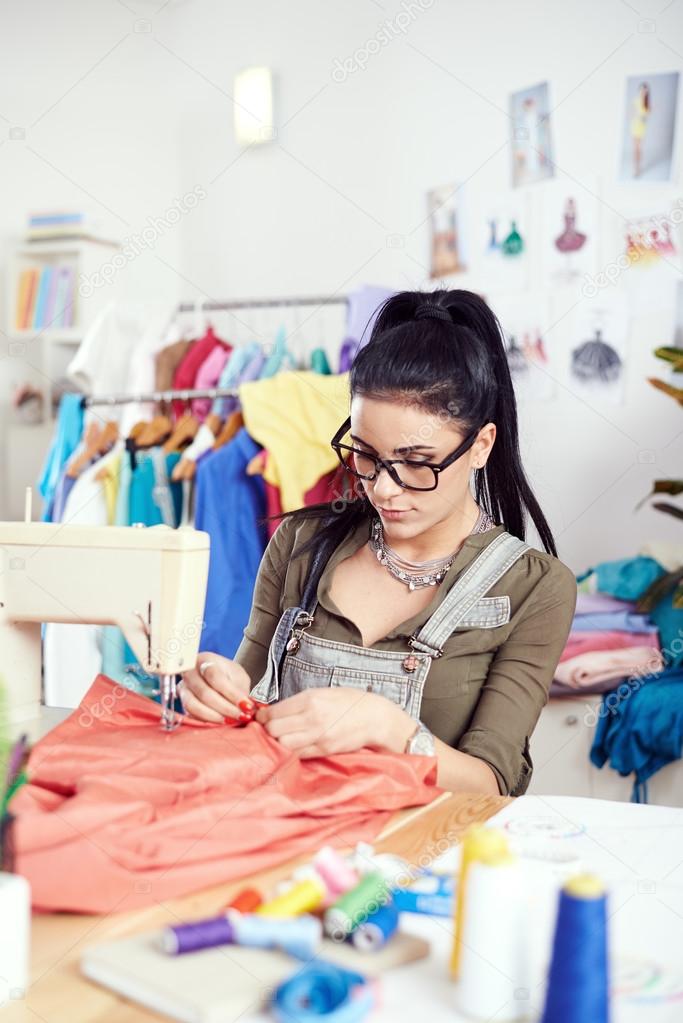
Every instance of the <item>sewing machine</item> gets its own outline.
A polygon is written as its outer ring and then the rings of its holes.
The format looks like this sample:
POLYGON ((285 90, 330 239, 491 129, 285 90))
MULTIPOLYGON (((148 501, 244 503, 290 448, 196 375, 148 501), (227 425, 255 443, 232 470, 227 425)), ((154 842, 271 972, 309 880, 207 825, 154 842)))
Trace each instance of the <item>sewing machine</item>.
POLYGON ((202 627, 209 561, 209 534, 189 528, 88 526, 27 522, 0 522, 0 687, 4 688, 11 732, 33 731, 39 721, 42 692, 41 622, 109 624, 118 625, 145 671, 160 677, 161 727, 172 731, 177 722, 174 710, 176 675, 195 666, 202 627))

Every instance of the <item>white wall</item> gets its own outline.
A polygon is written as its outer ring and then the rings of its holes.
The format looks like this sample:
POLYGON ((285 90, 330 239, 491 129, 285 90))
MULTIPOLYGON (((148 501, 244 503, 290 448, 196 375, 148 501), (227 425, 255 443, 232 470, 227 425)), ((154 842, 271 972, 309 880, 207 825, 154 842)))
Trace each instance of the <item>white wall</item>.
MULTIPOLYGON (((91 2, 33 3, 1 6, 8 29, 0 34, 5 80, 0 96, 0 111, 13 122, 29 123, 56 101, 24 142, 0 145, 0 183, 13 202, 0 215, 0 236, 20 230, 26 209, 80 201, 86 191, 124 220, 123 234, 163 211, 174 197, 201 184, 209 195, 155 251, 129 268, 127 286, 137 293, 166 290, 183 297, 346 293, 356 283, 369 282, 400 288, 428 284, 427 188, 467 180, 467 206, 475 209, 483 196, 509 189, 508 92, 550 79, 556 164, 583 189, 598 191, 602 238, 599 266, 615 258, 614 227, 625 192, 615 186, 625 75, 676 69, 683 49, 683 7, 649 3, 594 2, 433 0, 426 10, 413 5, 411 25, 341 83, 331 73, 405 8, 394 0, 351 0, 343 4, 257 0, 248 4, 211 0, 170 0, 168 4, 91 2), (268 64, 278 76, 278 136, 275 143, 241 152, 233 142, 231 93, 235 70, 254 64, 268 64), (141 18, 149 21, 150 32, 134 31, 141 18)), ((677 523, 647 509, 632 513, 656 476, 681 476, 681 410, 644 381, 659 368, 649 350, 671 340, 673 287, 670 283, 631 322, 625 402, 611 407, 580 399, 561 381, 555 401, 521 407, 522 450, 528 474, 558 539, 561 557, 577 570, 604 558, 629 556, 649 536, 679 537, 677 523)), ((537 257, 531 267, 529 298, 542 293, 547 341, 561 348, 575 342, 576 293, 546 288, 543 263, 537 257)), ((656 204, 680 193, 680 181, 651 193, 656 204)), ((452 280, 455 287, 486 287, 473 273, 452 280)), ((622 278, 619 295, 629 300, 629 281, 622 278)))

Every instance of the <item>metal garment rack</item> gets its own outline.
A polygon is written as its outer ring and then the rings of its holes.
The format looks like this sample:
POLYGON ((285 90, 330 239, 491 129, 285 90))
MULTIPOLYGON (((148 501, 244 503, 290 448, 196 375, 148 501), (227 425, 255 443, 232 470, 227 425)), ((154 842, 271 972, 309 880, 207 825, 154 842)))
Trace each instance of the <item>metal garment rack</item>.
POLYGON ((209 388, 207 389, 175 389, 137 394, 124 393, 99 396, 84 396, 81 400, 81 407, 110 406, 132 403, 157 403, 175 400, 187 400, 198 398, 238 397, 238 390, 230 388, 209 388))
POLYGON ((244 309, 338 305, 348 305, 348 296, 324 296, 318 297, 306 296, 278 298, 245 299, 230 301, 216 301, 210 300, 196 303, 184 302, 179 304, 177 311, 182 313, 191 312, 226 311, 244 309))
MULTIPOLYGON (((246 309, 300 307, 342 305, 348 305, 348 297, 343 295, 330 296, 298 296, 279 298, 240 299, 231 301, 220 301, 208 300, 200 302, 181 302, 177 308, 178 313, 225 311, 246 309)), ((112 406, 130 403, 157 403, 198 398, 238 397, 237 389, 211 388, 209 389, 194 389, 157 391, 141 394, 116 394, 97 396, 84 396, 81 401, 82 408, 97 406, 112 406)))

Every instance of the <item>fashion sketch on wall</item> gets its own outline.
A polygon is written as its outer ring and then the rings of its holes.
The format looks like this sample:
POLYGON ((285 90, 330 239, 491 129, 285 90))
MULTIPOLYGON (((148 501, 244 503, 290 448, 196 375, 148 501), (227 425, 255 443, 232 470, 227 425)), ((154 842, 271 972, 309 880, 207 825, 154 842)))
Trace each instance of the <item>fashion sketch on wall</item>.
POLYGON ((501 294, 487 298, 498 317, 503 333, 508 364, 518 401, 549 401, 555 396, 558 370, 552 342, 544 334, 549 320, 547 299, 540 293, 526 292, 522 299, 518 294, 501 294))
POLYGON ((549 91, 547 82, 542 82, 532 87, 510 94, 512 173, 512 183, 514 187, 534 183, 554 176, 553 155, 551 141, 549 91))
POLYGON ((487 192, 480 200, 476 209, 472 211, 473 223, 476 223, 476 269, 487 286, 514 289, 528 286, 529 269, 530 227, 529 194, 523 190, 509 190, 505 192, 487 192))
POLYGON ((542 196, 543 214, 542 242, 543 252, 543 271, 549 284, 572 284, 584 274, 592 272, 594 268, 597 228, 596 192, 589 181, 583 188, 565 177, 544 187, 542 196))
POLYGON ((668 181, 672 179, 674 143, 676 128, 677 102, 680 77, 678 71, 648 75, 628 76, 626 83, 624 118, 619 173, 619 179, 623 181, 668 181))
POLYGON ((431 240, 430 275, 432 279, 438 278, 466 270, 464 258, 457 198, 457 185, 452 184, 432 189, 427 195, 431 240))
POLYGON ((575 319, 574 338, 569 355, 569 383, 572 391, 595 404, 599 402, 623 403, 626 345, 628 330, 628 315, 623 304, 618 298, 599 295, 594 302, 584 303, 579 306, 575 319))

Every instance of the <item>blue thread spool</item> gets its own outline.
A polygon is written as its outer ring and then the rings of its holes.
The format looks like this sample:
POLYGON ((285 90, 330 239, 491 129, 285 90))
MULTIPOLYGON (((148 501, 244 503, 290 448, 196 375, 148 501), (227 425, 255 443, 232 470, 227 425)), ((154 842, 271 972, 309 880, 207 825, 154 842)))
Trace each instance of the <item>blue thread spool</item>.
POLYGON ((245 946, 265 948, 277 948, 299 959, 308 960, 314 956, 320 947, 322 935, 322 925, 320 920, 310 915, 305 914, 287 919, 281 919, 251 914, 236 914, 231 914, 231 921, 234 931, 234 943, 245 946))
POLYGON ((375 996, 373 988, 362 975, 324 961, 319 961, 300 970, 276 988, 271 1006, 275 1019, 280 1023, 305 1023, 305 1021, 323 1019, 331 1023, 356 1023, 366 1017, 375 1004, 375 996))
POLYGON ((398 929, 399 912, 392 900, 369 916, 367 920, 359 925, 352 933, 350 937, 354 946, 361 952, 375 952, 384 946, 398 929))
POLYGON ((566 883, 561 892, 545 1006, 541 1023, 608 1023, 609 1011, 606 893, 601 880, 590 873, 577 876, 566 883))

